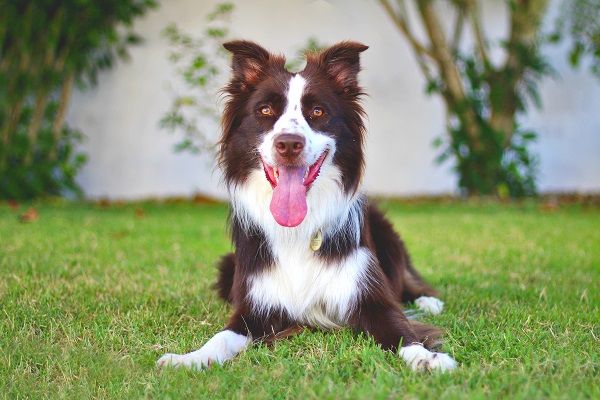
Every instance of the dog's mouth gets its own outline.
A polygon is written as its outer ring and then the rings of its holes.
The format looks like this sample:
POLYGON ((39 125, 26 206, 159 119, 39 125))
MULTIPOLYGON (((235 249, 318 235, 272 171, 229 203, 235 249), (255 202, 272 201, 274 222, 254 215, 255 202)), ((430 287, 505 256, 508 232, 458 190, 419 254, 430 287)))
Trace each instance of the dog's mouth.
POLYGON ((320 174, 321 167, 329 151, 325 150, 314 164, 310 166, 284 166, 272 167, 265 163, 261 158, 266 177, 273 189, 273 196, 270 205, 270 210, 277 223, 286 227, 294 227, 299 225, 304 219, 307 213, 307 205, 306 198, 307 192, 320 174))

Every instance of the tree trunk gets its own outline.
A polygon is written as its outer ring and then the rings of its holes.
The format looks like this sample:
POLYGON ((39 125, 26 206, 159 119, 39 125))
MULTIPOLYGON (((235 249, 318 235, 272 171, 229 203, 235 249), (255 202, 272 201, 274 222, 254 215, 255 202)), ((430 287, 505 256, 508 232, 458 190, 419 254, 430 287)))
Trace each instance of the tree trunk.
POLYGON ((62 84, 57 114, 53 123, 53 133, 54 141, 52 150, 49 155, 49 160, 56 160, 58 153, 58 148, 60 144, 60 140, 69 103, 75 76, 74 72, 70 71, 65 78, 62 84))
POLYGON ((37 138, 43 119, 48 101, 49 94, 42 90, 37 93, 35 104, 35 107, 33 111, 32 117, 27 130, 28 150, 24 160, 24 165, 27 166, 32 162, 37 146, 37 138))
POLYGON ((456 0, 446 3, 456 11, 453 32, 448 33, 453 42, 448 43, 445 31, 437 10, 435 0, 413 0, 418 12, 418 17, 426 33, 426 38, 423 42, 409 30, 409 15, 402 0, 397 0, 400 7, 394 8, 391 0, 379 0, 400 31, 408 40, 417 56, 417 61, 426 78, 441 95, 446 106, 447 120, 457 119, 456 123, 448 123, 450 146, 446 151, 455 156, 460 186, 470 194, 497 195, 499 186, 515 185, 516 192, 524 192, 522 184, 527 180, 514 171, 514 164, 510 170, 504 165, 506 152, 512 149, 516 115, 524 110, 523 80, 529 74, 543 75, 545 71, 540 66, 536 40, 541 20, 549 0, 507 0, 507 15, 510 25, 509 36, 505 42, 506 59, 499 63, 493 63, 488 56, 488 45, 483 28, 485 24, 480 19, 480 0, 456 0), (459 57, 461 35, 465 22, 470 25, 475 45, 472 53, 463 53, 459 57))
POLYGON ((9 110, 7 117, 2 126, 2 152, 0 162, 0 170, 4 169, 8 165, 9 151, 14 133, 18 128, 19 122, 24 105, 26 99, 22 98, 17 101, 9 110))
POLYGON ((418 8, 429 37, 433 54, 433 60, 438 65, 438 69, 445 86, 443 96, 448 110, 455 112, 461 121, 464 121, 464 127, 470 140, 470 146, 477 151, 483 150, 479 132, 475 116, 469 108, 464 106, 465 100, 465 93, 460 74, 455 63, 446 40, 441 24, 431 0, 418 0, 418 8))
POLYGON ((519 93, 521 83, 526 72, 526 66, 522 59, 522 55, 524 48, 531 54, 535 54, 537 45, 536 40, 542 18, 547 8, 548 0, 515 0, 509 17, 510 21, 510 32, 507 44, 507 55, 502 68, 493 75, 490 84, 491 88, 490 99, 491 108, 490 125, 495 131, 504 134, 504 145, 508 146, 511 142, 514 129, 515 115, 518 111, 519 93))

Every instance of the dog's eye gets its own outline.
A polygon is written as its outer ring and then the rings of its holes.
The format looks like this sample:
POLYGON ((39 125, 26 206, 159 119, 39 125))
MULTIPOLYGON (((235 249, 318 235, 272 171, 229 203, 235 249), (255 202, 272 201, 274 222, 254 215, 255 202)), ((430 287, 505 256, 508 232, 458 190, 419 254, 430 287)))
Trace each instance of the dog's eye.
POLYGON ((263 115, 271 115, 273 114, 273 110, 268 106, 265 106, 260 109, 260 113, 263 115))
POLYGON ((319 107, 315 107, 313 110, 312 116, 319 117, 323 115, 323 109, 319 107))

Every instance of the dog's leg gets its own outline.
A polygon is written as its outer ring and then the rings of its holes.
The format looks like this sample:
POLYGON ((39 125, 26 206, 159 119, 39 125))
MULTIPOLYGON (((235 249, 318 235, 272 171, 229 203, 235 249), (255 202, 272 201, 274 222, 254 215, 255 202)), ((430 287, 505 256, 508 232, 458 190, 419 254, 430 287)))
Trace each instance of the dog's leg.
POLYGON ((202 346, 199 350, 185 354, 166 354, 159 359, 157 363, 158 367, 168 366, 177 368, 181 367, 201 369, 205 367, 209 367, 212 363, 223 364, 224 362, 233 358, 240 352, 248 347, 252 341, 252 334, 242 313, 238 310, 231 316, 227 325, 224 330, 218 333, 202 346))
POLYGON ((203 346, 199 350, 185 354, 166 354, 157 361, 158 367, 171 367, 178 368, 183 367, 193 369, 201 369, 204 367, 208 367, 213 363, 222 364, 226 361, 235 357, 238 353, 246 348, 252 341, 251 337, 227 329, 218 333, 214 336, 203 346))
POLYGON ((390 284, 396 300, 403 303, 414 302, 421 311, 435 315, 442 311, 444 303, 437 298, 437 293, 420 275, 414 268, 404 244, 388 219, 373 205, 368 206, 369 228, 379 264, 390 284))
POLYGON ((432 352, 425 348, 419 343, 415 343, 401 347, 398 354, 402 357, 412 370, 416 371, 447 372, 452 370, 457 367, 455 360, 451 358, 448 354, 432 352))
POLYGON ((200 369, 204 367, 208 367, 213 363, 222 364, 226 361, 233 358, 251 344, 253 340, 259 340, 267 343, 299 333, 303 327, 291 322, 283 315, 278 315, 267 317, 257 317, 250 313, 247 305, 242 305, 230 318, 224 330, 218 333, 206 343, 203 347, 196 351, 182 355, 174 354, 167 354, 160 358, 157 363, 159 367, 166 366, 171 366, 176 368, 183 367, 200 369))
POLYGON ((234 280, 235 262, 235 256, 232 252, 222 257, 218 264, 218 269, 219 273, 217 282, 213 286, 217 291, 220 298, 228 302, 233 302, 232 289, 234 280))
POLYGON ((400 356, 404 359, 411 369, 418 371, 428 370, 432 371, 445 372, 456 368, 456 362, 447 354, 433 352, 424 347, 434 343, 440 333, 439 329, 427 325, 411 323, 400 309, 394 303, 372 299, 362 303, 358 312, 352 319, 351 323, 355 328, 372 336, 376 342, 385 350, 397 351, 400 356))

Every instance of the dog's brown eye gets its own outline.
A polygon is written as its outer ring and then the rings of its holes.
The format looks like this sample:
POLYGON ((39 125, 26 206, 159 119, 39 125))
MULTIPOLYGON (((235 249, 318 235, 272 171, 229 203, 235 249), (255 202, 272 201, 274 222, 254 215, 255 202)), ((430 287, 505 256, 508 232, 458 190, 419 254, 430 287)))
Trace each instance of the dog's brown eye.
POLYGON ((272 109, 268 106, 263 106, 260 111, 262 115, 272 115, 273 113, 272 109))
POLYGON ((322 108, 318 107, 315 107, 313 111, 313 116, 319 117, 323 115, 323 111, 322 108))

